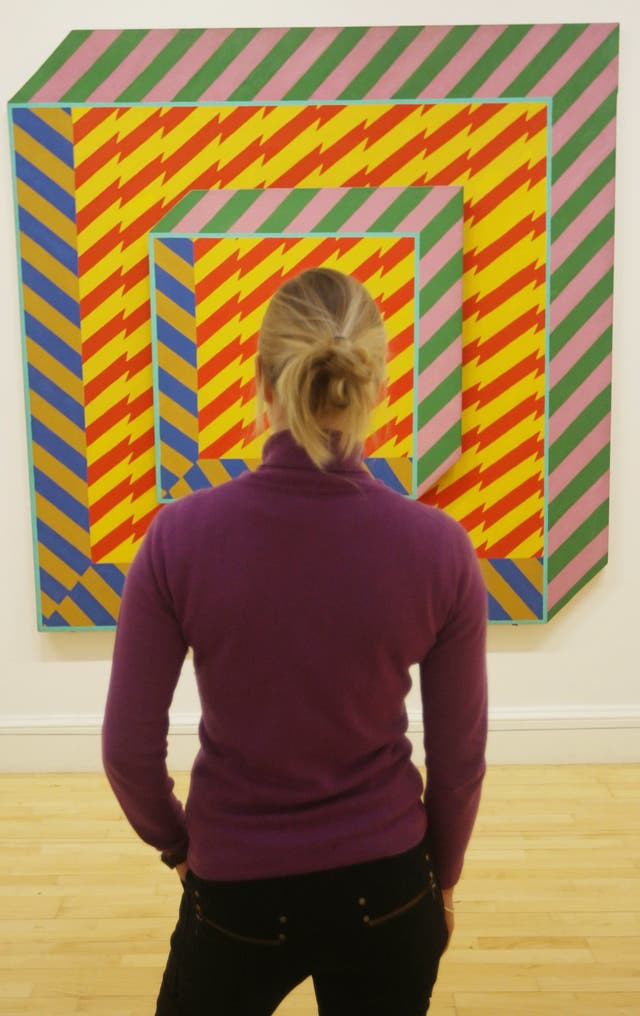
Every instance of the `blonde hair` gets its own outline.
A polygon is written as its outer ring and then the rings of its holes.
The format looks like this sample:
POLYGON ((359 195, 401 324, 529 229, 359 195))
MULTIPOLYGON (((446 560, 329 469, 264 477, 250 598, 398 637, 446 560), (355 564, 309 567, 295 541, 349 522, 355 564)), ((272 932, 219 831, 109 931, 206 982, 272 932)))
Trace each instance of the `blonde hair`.
MULTIPOLYGON (((377 400, 386 375, 387 336, 381 315, 373 299, 362 284, 352 277, 328 268, 312 268, 289 280, 274 295, 267 309, 259 333, 258 348, 263 378, 272 387, 285 414, 287 425, 296 440, 320 469, 326 466, 332 456, 327 422, 339 415, 338 452, 347 457, 363 441, 368 425, 370 413, 377 400)), ((258 430, 262 426, 265 399, 263 385, 258 384, 258 430)))

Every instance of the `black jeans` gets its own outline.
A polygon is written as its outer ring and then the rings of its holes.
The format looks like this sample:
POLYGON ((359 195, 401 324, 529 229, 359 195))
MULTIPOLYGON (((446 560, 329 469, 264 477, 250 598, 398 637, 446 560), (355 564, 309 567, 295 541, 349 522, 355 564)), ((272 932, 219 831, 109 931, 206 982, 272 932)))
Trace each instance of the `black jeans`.
POLYGON ((404 854, 322 872, 262 880, 229 882, 204 881, 189 871, 157 1005, 156 1016, 270 1016, 291 990, 310 975, 313 980, 320 1016, 425 1016, 448 935, 441 894, 426 846, 422 844, 404 854))

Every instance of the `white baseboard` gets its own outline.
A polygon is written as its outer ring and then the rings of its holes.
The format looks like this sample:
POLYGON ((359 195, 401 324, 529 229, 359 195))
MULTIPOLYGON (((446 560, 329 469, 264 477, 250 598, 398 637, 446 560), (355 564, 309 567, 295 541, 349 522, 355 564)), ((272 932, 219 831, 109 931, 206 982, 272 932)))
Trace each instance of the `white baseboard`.
MULTIPOLYGON (((525 764, 640 763, 640 707, 588 708, 571 709, 494 709, 490 715, 489 728, 488 761, 490 765, 525 764)), ((101 717, 97 715, 75 716, 25 716, 0 717, 0 772, 88 772, 101 770, 100 736, 101 717)), ((191 714, 183 714, 172 718, 169 753, 169 768, 174 771, 189 770, 197 749, 198 716, 191 714)), ((413 710, 409 715, 409 734, 417 765, 423 765, 422 728, 420 714, 413 710)))

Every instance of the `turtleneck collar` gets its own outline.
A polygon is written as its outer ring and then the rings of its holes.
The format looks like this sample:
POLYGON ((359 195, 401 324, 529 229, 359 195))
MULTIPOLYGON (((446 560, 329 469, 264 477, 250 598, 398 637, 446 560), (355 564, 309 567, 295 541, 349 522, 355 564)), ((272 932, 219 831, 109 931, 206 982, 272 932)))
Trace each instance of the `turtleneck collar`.
POLYGON ((284 468, 312 470, 317 473, 322 472, 363 472, 363 457, 361 448, 356 449, 351 455, 344 457, 338 451, 339 432, 332 431, 330 437, 330 443, 335 452, 335 456, 322 471, 316 466, 302 446, 298 444, 289 430, 284 429, 274 432, 267 440, 263 448, 262 461, 263 465, 284 468))

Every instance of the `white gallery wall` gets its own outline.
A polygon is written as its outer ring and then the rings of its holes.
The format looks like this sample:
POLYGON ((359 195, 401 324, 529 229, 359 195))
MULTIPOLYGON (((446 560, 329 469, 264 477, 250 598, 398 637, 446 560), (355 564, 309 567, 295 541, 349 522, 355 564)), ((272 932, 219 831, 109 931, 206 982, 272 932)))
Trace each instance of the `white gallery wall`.
MULTIPOLYGON (((391 5, 375 0, 328 0, 312 6, 277 0, 266 6, 254 0, 238 0, 233 4, 185 0, 179 6, 143 0, 112 0, 109 5, 88 5, 80 0, 26 0, 3 7, 0 16, 0 229, 0 285, 3 326, 0 335, 0 478, 0 770, 51 770, 98 769, 100 724, 107 687, 113 639, 112 633, 37 633, 13 205, 6 103, 72 28, 206 27, 254 25, 340 25, 621 21, 621 58, 618 136, 610 564, 548 626, 492 626, 489 636, 491 730, 489 758, 493 762, 555 762, 640 760, 640 336, 638 297, 640 290, 640 117, 640 6, 637 0, 539 0, 535 5, 517 0, 451 1, 446 5, 400 0, 391 5)), ((175 767, 187 768, 195 751, 198 702, 191 667, 187 665, 173 703, 170 760, 175 767)), ((419 700, 416 688, 409 701, 410 731, 415 744, 420 743, 419 700)))

